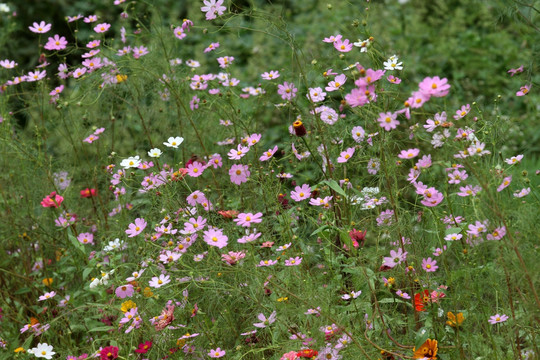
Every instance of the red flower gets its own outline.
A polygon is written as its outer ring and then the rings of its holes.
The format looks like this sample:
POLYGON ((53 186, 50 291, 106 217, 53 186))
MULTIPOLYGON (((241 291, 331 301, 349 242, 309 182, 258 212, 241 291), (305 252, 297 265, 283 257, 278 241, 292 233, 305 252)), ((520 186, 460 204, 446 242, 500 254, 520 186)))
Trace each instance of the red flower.
POLYGON ((118 352, 119 348, 114 346, 110 346, 103 348, 100 352, 100 360, 108 360, 117 359, 118 357, 118 352))
POLYGON ((134 350, 136 353, 143 353, 141 354, 147 353, 147 351, 152 347, 152 343, 151 341, 147 341, 143 343, 141 343, 139 344, 138 349, 134 350))
POLYGON ((430 301, 430 291, 428 290, 423 290, 425 291, 415 294, 415 307, 416 311, 425 311, 425 304, 429 303, 430 301))
POLYGON ((312 358, 318 355, 318 353, 316 350, 310 349, 304 349, 297 353, 297 356, 301 358, 312 358))
POLYGON ((87 188, 85 189, 80 191, 80 196, 83 198, 87 198, 96 196, 97 192, 96 193, 96 189, 91 189, 87 188))

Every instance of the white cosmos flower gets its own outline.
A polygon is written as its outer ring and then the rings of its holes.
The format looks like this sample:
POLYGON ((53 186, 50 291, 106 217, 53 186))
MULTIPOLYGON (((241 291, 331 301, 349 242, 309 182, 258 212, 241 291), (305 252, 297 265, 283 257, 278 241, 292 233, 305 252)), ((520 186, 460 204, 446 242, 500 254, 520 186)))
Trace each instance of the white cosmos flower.
POLYGON ((120 166, 124 167, 124 169, 133 168, 137 168, 140 164, 141 162, 139 156, 134 156, 136 157, 130 157, 126 159, 122 160, 122 161, 120 164, 120 166))
POLYGON ((28 353, 30 353, 34 355, 39 358, 52 359, 52 357, 55 353, 53 350, 53 346, 49 345, 46 343, 39 343, 36 347, 28 350, 28 353))
POLYGON ((149 156, 154 158, 158 158, 162 155, 162 151, 158 148, 152 148, 148 153, 149 156))
POLYGON ((169 137, 167 142, 164 142, 163 144, 168 147, 178 148, 178 147, 184 140, 184 138, 180 137, 169 137))

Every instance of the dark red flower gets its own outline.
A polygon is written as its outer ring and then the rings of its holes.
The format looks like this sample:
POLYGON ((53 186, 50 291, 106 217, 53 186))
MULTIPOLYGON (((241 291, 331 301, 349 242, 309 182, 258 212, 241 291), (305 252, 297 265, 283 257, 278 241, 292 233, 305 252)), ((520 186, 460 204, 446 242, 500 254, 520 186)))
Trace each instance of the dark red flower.
POLYGON ((97 193, 96 189, 93 189, 87 188, 85 189, 80 191, 80 195, 82 198, 86 198, 93 197, 97 195, 97 193))
POLYGON ((119 348, 114 346, 110 346, 103 348, 100 352, 100 360, 108 360, 117 359, 118 357, 118 352, 119 348))
POLYGON ((297 357, 304 358, 312 358, 318 355, 318 353, 316 350, 310 349, 304 349, 297 353, 297 357))
POLYGON ((140 353, 143 354, 148 352, 148 350, 152 347, 152 343, 151 341, 147 341, 143 343, 141 343, 139 344, 138 349, 134 350, 136 353, 140 353))
POLYGON ((363 247, 364 246, 365 238, 367 232, 366 230, 362 231, 356 230, 357 229, 352 229, 349 233, 349 235, 355 247, 361 246, 363 247))

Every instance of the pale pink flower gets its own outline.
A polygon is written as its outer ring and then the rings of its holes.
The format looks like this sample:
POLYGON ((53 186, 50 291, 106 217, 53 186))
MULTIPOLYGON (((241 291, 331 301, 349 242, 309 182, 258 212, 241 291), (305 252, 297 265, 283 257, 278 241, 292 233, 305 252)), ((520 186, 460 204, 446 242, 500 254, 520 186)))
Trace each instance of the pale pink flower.
POLYGON ((416 148, 412 148, 414 149, 402 150, 398 156, 398 158, 405 159, 409 159, 414 158, 419 155, 420 150, 416 148))
POLYGON ((30 31, 34 32, 35 33, 46 33, 50 30, 52 25, 50 24, 45 23, 45 21, 41 21, 38 25, 37 21, 32 24, 34 25, 29 27, 30 31))
POLYGON ((376 120, 380 123, 379 125, 385 129, 387 131, 389 131, 396 128, 400 123, 397 119, 397 114, 389 112, 385 113, 381 113, 379 114, 379 118, 376 120))
POLYGON ((138 218, 133 222, 135 223, 131 223, 125 233, 128 234, 128 237, 133 237, 138 235, 144 230, 147 225, 147 222, 142 218, 138 218))
POLYGON ((307 199, 311 196, 311 188, 308 184, 304 184, 300 187, 301 186, 296 186, 294 191, 291 191, 290 195, 292 199, 298 202, 307 199))
POLYGON ((158 288, 171 282, 170 277, 171 276, 162 274, 158 276, 160 277, 153 277, 149 283, 149 286, 154 288, 158 288))
POLYGON ((298 257, 292 258, 292 257, 287 260, 285 260, 285 266, 297 266, 301 264, 302 260, 303 259, 297 256, 298 257))
POLYGON ((250 173, 248 165, 242 165, 234 164, 236 165, 232 165, 231 169, 229 171, 231 182, 236 183, 234 184, 239 185, 242 183, 247 182, 247 180, 250 175, 250 173))
POLYGON ((525 85, 519 88, 521 89, 517 92, 516 91, 516 96, 524 96, 528 94, 530 90, 531 86, 532 85, 525 85))
POLYGON ((512 176, 509 176, 504 178, 502 183, 501 183, 497 189, 497 192, 500 192, 505 188, 509 186, 512 180, 512 176))
POLYGON ((253 325, 256 327, 261 328, 265 328, 276 321, 277 312, 275 311, 274 310, 268 318, 265 317, 263 313, 258 314, 257 318, 262 322, 259 323, 254 323, 253 325))
POLYGON ((355 152, 355 148, 354 147, 350 147, 352 148, 349 148, 345 151, 341 152, 340 155, 337 160, 338 163, 345 163, 353 156, 355 152))
POLYGON ((273 149, 269 149, 265 152, 264 152, 262 156, 260 156, 259 160, 262 161, 266 161, 270 160, 277 151, 278 150, 278 146, 276 145, 273 149))
POLYGON ((265 80, 273 80, 279 77, 280 77, 280 75, 278 71, 275 71, 273 70, 269 72, 265 72, 260 76, 265 80))
POLYGON ((102 24, 98 24, 94 27, 94 31, 97 33, 103 33, 107 31, 108 31, 111 26, 110 24, 106 23, 100 23, 102 24))

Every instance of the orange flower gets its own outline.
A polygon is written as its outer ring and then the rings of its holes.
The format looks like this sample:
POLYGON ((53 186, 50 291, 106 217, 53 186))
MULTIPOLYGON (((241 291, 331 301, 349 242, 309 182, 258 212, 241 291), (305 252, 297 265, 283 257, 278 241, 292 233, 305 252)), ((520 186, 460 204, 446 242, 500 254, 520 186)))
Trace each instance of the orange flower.
POLYGON ((463 322, 465 319, 463 313, 457 313, 456 315, 451 312, 449 312, 447 313, 448 321, 445 323, 448 325, 455 328, 460 327, 463 322))
POLYGON ((423 290, 425 291, 415 294, 415 307, 416 311, 425 311, 425 304, 429 303, 430 301, 430 294, 429 290, 423 290))
POLYGON ((413 350, 414 351, 413 358, 416 359, 437 359, 436 355, 438 350, 437 344, 438 344, 437 340, 435 340, 427 339, 420 347, 417 351, 414 347, 413 350))
POLYGON ((53 278, 44 278, 42 281, 45 286, 51 286, 53 282, 53 278))

